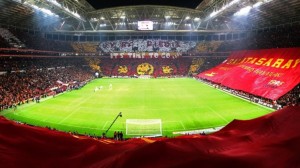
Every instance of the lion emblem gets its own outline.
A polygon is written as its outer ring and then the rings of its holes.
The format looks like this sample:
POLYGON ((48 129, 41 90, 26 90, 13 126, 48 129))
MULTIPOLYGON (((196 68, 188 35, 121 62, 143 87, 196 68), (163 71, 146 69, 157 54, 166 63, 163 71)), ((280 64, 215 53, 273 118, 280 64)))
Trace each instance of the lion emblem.
POLYGON ((190 66, 189 72, 194 73, 199 69, 199 65, 194 64, 190 66))
POLYGON ((149 75, 153 74, 154 69, 152 65, 148 63, 143 63, 139 65, 138 64, 137 70, 137 74, 142 75, 149 75))
POLYGON ((128 70, 127 66, 123 65, 125 66, 119 66, 118 71, 119 74, 124 74, 128 72, 128 70))
POLYGON ((172 73, 173 72, 173 68, 172 68, 169 66, 162 66, 163 73, 168 74, 172 73))

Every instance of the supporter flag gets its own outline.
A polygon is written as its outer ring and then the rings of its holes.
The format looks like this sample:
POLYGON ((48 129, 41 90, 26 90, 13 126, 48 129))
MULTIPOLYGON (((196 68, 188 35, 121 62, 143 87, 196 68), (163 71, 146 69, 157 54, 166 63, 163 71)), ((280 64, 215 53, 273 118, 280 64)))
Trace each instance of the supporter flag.
POLYGON ((59 84, 66 86, 70 85, 67 83, 65 83, 59 80, 55 81, 59 84))
POLYGON ((209 70, 204 72, 197 75, 200 78, 206 79, 223 85, 229 87, 233 89, 240 90, 259 96, 275 100, 282 96, 292 89, 300 83, 300 48, 285 48, 283 49, 273 49, 250 51, 240 51, 234 52, 230 55, 228 59, 221 64, 209 70))

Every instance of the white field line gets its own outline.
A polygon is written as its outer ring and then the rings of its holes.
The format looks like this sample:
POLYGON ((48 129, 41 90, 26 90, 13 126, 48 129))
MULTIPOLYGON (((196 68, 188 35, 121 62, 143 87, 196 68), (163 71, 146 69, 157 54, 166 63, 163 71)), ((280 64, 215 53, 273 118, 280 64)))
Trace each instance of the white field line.
POLYGON ((102 130, 104 130, 106 125, 108 121, 106 121, 102 128, 102 130))
POLYGON ((221 118, 222 119, 228 123, 229 123, 229 121, 217 112, 211 108, 212 107, 207 106, 210 110, 211 111, 221 118))
POLYGON ((72 112, 60 121, 57 123, 60 124, 70 117, 72 115, 78 111, 79 110, 73 110, 72 112))
POLYGON ((77 103, 76 106, 75 105, 76 109, 77 110, 74 110, 68 115, 63 119, 57 123, 59 123, 59 124, 63 122, 67 119, 72 115, 77 112, 80 108, 80 105, 84 103, 89 100, 89 98, 93 96, 93 94, 89 94, 91 95, 87 97, 83 100, 80 100, 80 104, 79 102, 78 104, 77 101, 73 103, 77 103))
POLYGON ((184 125, 182 122, 183 121, 180 121, 181 125, 182 126, 185 131, 186 129, 184 125))
MULTIPOLYGON (((79 128, 83 128, 95 130, 103 130, 105 129, 101 129, 94 127, 79 126, 75 125, 67 124, 59 124, 55 122, 45 121, 46 123, 57 124, 59 125, 72 127, 79 128)), ((163 129, 163 131, 180 131, 180 129, 163 129)), ((42 120, 38 120, 31 118, 23 116, 20 117, 25 118, 27 118, 33 120, 40 121, 42 120)), ((198 130, 201 128, 197 128, 198 127, 194 128, 189 128, 189 130, 198 130)), ((168 122, 179 122, 177 121, 165 121, 168 122)), ((182 130, 184 131, 187 129, 182 130)), ((106 123, 108 122, 107 120, 106 123)), ((38 125, 37 127, 39 127, 38 125)), ((121 129, 120 131, 122 131, 121 129)))
MULTIPOLYGON (((45 121, 46 123, 50 123, 55 125, 56 123, 56 125, 59 124, 57 125, 67 126, 79 128, 84 128, 97 130, 101 130, 101 129, 93 127, 78 126, 76 125, 67 124, 63 124, 55 122, 45 121)), ((30 120, 42 121, 40 120, 34 119, 29 117, 21 116, 23 118, 32 119, 30 120)), ((39 125, 38 127, 40 127, 39 125)))

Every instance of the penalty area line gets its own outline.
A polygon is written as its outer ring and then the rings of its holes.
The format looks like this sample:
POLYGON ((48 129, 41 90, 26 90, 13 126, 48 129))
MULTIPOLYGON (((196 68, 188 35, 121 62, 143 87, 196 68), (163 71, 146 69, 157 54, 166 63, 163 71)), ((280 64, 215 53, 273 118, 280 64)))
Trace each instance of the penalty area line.
POLYGON ((102 128, 102 130, 104 130, 106 126, 108 121, 106 121, 102 128))
POLYGON ((76 110, 75 110, 72 112, 67 116, 57 123, 60 124, 70 117, 72 115, 78 111, 76 110))
POLYGON ((184 129, 185 131, 186 129, 183 123, 182 122, 181 120, 180 123, 181 125, 184 129))
POLYGON ((222 119, 228 123, 229 123, 229 121, 217 112, 213 109, 211 107, 207 106, 209 109, 209 110, 213 112, 217 115, 222 119))

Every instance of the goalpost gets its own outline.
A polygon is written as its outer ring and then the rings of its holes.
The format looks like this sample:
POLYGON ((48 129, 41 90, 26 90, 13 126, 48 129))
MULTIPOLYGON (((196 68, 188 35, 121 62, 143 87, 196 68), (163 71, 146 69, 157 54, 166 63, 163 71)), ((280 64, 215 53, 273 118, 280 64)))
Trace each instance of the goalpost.
POLYGON ((162 136, 162 124, 161 119, 127 119, 126 122, 126 135, 139 136, 154 137, 158 136, 162 136))

